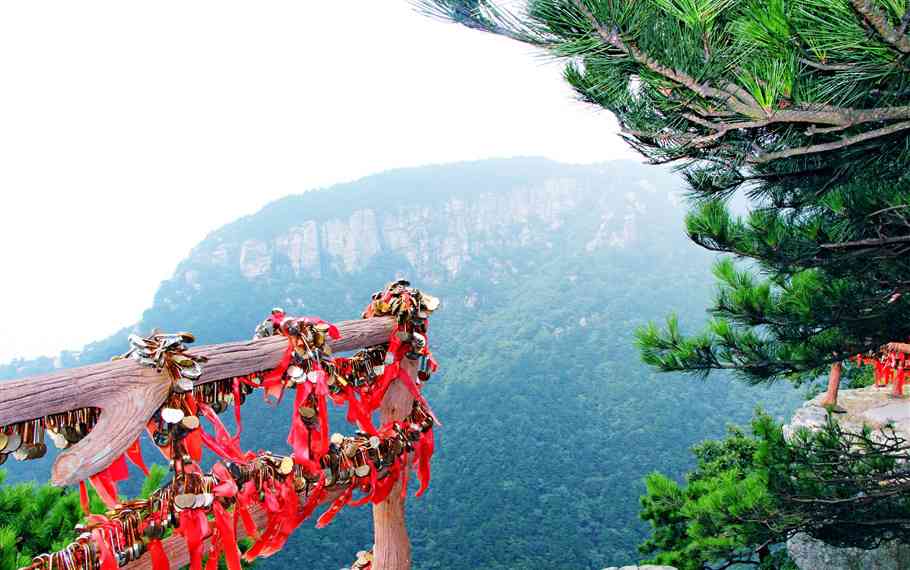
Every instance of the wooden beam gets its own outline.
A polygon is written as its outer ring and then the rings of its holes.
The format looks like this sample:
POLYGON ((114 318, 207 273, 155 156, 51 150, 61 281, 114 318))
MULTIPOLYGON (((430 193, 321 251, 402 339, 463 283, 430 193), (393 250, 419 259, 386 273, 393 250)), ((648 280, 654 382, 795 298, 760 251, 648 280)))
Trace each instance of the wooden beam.
MULTIPOLYGON (((56 485, 73 485, 102 470, 118 457, 140 436, 153 413, 161 406, 169 392, 170 386, 168 379, 149 368, 141 366, 132 360, 122 360, 63 370, 46 375, 0 383, 0 427, 59 413, 90 407, 99 408, 101 412, 95 428, 81 441, 59 455, 52 469, 51 482, 56 485)), ((271 369, 277 366, 287 346, 284 336, 261 339, 204 346, 189 351, 209 358, 196 385, 242 376, 271 369)), ((342 338, 327 342, 334 352, 344 352, 381 344, 387 341, 395 322, 390 316, 337 323, 342 338)))

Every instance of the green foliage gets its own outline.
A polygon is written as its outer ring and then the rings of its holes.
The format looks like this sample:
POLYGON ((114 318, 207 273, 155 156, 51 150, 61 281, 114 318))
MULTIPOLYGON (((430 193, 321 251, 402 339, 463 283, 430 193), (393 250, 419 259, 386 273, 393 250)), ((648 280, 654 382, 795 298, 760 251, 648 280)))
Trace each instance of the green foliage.
POLYGON ((762 568, 787 568, 782 544, 799 531, 838 546, 873 548, 888 540, 907 540, 910 530, 910 502, 902 466, 910 455, 910 445, 887 428, 879 432, 847 433, 833 420, 817 431, 799 430, 786 440, 782 426, 760 411, 753 420, 750 434, 732 426, 723 440, 706 440, 692 449, 698 463, 682 485, 656 472, 646 479, 647 493, 642 498, 641 517, 652 525, 652 536, 639 547, 656 563, 673 564, 682 570, 701 570, 740 561, 760 563, 762 568), (887 525, 887 532, 869 531, 887 525))
MULTIPOLYGON (((69 490, 47 484, 38 484, 31 482, 4 484, 8 472, 0 469, 0 570, 15 570, 29 564, 33 556, 62 549, 76 538, 75 525, 85 523, 78 490, 69 490)), ((152 464, 149 469, 149 475, 142 480, 140 498, 147 498, 164 483, 170 473, 163 465, 152 464)), ((107 509, 93 488, 88 485, 90 512, 102 515, 107 509)), ((251 542, 245 539, 241 544, 241 550, 249 548, 251 542)), ((223 570, 227 569, 222 559, 218 566, 223 570)), ((243 568, 250 568, 252 564, 243 563, 243 568)))
MULTIPOLYGON (((754 545, 764 543, 775 536, 760 524, 747 522, 751 517, 772 511, 774 500, 769 491, 765 473, 756 466, 756 455, 762 442, 732 426, 723 440, 706 440, 692 449, 698 464, 687 476, 687 483, 682 485, 658 473, 650 474, 646 480, 646 494, 642 498, 641 518, 652 524, 652 536, 639 547, 644 555, 653 555, 653 563, 673 565, 682 570, 701 570, 709 564, 718 562, 749 561, 756 559, 754 545)), ((755 423, 771 421, 765 416, 760 415, 755 423)))
POLYGON ((157 490, 163 486, 170 474, 168 470, 162 466, 154 463, 149 469, 149 473, 143 481, 140 490, 139 497, 143 499, 147 499, 157 490))
MULTIPOLYGON (((6 471, 0 469, 0 568, 5 570, 18 568, 29 564, 33 555, 60 549, 75 539, 74 526, 84 520, 78 491, 31 483, 3 484, 7 476, 6 471)), ((91 512, 103 513, 106 508, 92 488, 89 492, 91 512)))
MULTIPOLYGON (((701 334, 684 333, 675 314, 663 328, 650 324, 639 328, 636 339, 643 361, 660 370, 706 375, 713 370, 729 370, 752 384, 786 378, 798 383, 815 381, 830 364, 910 336, 910 258, 906 255, 910 241, 910 75, 908 71, 910 4, 905 0, 736 0, 728 2, 705 0, 528 0, 507 34, 567 60, 565 77, 583 99, 615 113, 628 143, 654 163, 677 162, 689 184, 690 212, 685 222, 689 239, 707 249, 729 255, 714 266, 718 289, 710 308, 713 318, 701 334), (749 212, 735 216, 728 203, 740 191, 749 201, 749 212)), ((751 455, 752 469, 732 468, 679 489, 668 479, 652 475, 642 515, 654 524, 654 538, 644 546, 662 561, 688 568, 758 556, 765 565, 772 554, 763 548, 782 541, 797 527, 832 544, 872 545, 888 539, 910 540, 902 528, 889 528, 882 520, 906 520, 906 491, 895 462, 904 450, 898 442, 881 445, 862 434, 846 434, 833 424, 816 438, 800 435, 792 446, 766 421, 753 426, 759 445, 751 455), (877 519, 869 504, 892 517, 877 519)), ((496 34, 502 27, 488 27, 479 15, 495 3, 482 0, 428 0, 436 15, 496 34)), ((868 384, 868 375, 851 372, 849 383, 868 384)))
MULTIPOLYGON (((21 484, 0 486, 0 557, 3 569, 14 569, 28 564, 33 555, 63 547, 74 538, 73 527, 83 519, 78 493, 50 486, 23 483, 21 484)), ((95 495, 93 507, 103 507, 95 495)), ((6 471, 0 471, 0 482, 6 478, 6 471)))
MULTIPOLYGON (((75 525, 85 523, 78 491, 32 482, 4 484, 8 473, 0 469, 0 570, 13 570, 29 565, 33 556, 62 549, 76 538, 75 525)), ((169 476, 168 470, 161 465, 152 464, 149 469, 149 475, 141 481, 140 498, 146 498, 161 486, 169 476)), ((93 488, 88 485, 90 512, 102 515, 107 509, 93 488)), ((249 540, 240 546, 249 548, 249 540)), ((252 566, 244 564, 245 569, 252 566)))

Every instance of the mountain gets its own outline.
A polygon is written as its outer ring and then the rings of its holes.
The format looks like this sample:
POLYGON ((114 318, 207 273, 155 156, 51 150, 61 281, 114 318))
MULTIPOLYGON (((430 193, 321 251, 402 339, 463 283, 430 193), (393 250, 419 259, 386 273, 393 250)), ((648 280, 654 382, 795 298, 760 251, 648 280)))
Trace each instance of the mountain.
MULTIPOLYGON (((636 518, 642 477, 654 469, 680 476, 690 464, 688 447, 702 439, 721 435, 727 423, 747 421, 757 404, 783 419, 795 408, 800 398, 786 387, 750 388, 718 375, 705 381, 655 373, 640 363, 632 338, 635 328, 675 310, 687 326, 700 326, 711 291, 711 255, 690 243, 682 230, 682 182, 668 170, 622 161, 587 166, 565 165, 533 157, 403 169, 281 199, 208 235, 160 288, 141 322, 75 353, 0 366, 0 377, 13 377, 102 360, 124 350, 129 331, 191 330, 202 344, 247 338, 273 305, 281 305, 290 313, 339 320, 356 317, 373 292, 398 275, 443 298, 443 308, 432 319, 432 343, 443 370, 428 383, 425 392, 441 420, 431 490, 408 505, 416 569, 597 568, 637 560, 636 547, 648 530, 636 518)), ((371 514, 364 508, 343 512, 328 529, 298 531, 284 551, 258 566, 265 569, 303 561, 312 568, 340 568, 371 540, 371 514)), ((245 405, 245 445, 283 450, 290 412, 284 405, 273 411, 257 400, 245 405)), ((13 478, 48 476, 46 462, 11 465, 13 478)))

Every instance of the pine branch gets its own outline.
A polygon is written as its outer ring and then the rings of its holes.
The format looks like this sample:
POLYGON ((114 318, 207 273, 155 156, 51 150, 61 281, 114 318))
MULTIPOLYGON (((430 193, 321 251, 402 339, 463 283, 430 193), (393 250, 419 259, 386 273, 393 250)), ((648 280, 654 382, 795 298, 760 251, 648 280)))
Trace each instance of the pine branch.
POLYGON ((853 125, 843 125, 824 128, 817 127, 814 125, 806 129, 805 134, 808 136, 812 136, 818 134, 824 134, 843 131, 851 127, 853 125))
MULTIPOLYGON (((894 28, 888 21, 887 15, 871 0, 851 0, 851 3, 855 10, 861 14, 883 40, 891 46, 904 54, 910 54, 910 40, 903 34, 899 30, 894 28)), ((901 27, 905 29, 902 21, 901 27)), ((908 16, 905 14, 904 19, 908 16)))
POLYGON ((861 247, 875 247, 893 244, 896 243, 906 243, 910 242, 910 236, 898 236, 894 237, 877 239, 866 239, 849 242, 821 244, 819 247, 823 249, 843 249, 861 247))
POLYGON ((763 153, 748 161, 755 164, 763 164, 784 158, 825 152, 840 149, 872 139, 892 134, 910 128, 910 121, 906 121, 841 139, 835 142, 792 148, 777 152, 763 153))
POLYGON ((908 9, 903 16, 900 23, 897 33, 902 36, 906 34, 908 27, 910 24, 910 9, 908 9))
POLYGON ((903 209, 910 208, 910 204, 901 204, 903 205, 898 205, 885 208, 875 211, 867 215, 867 217, 874 217, 881 214, 889 212, 903 209))
POLYGON ((659 74, 685 87, 704 98, 711 98, 723 102, 732 109, 745 115, 750 116, 761 113, 761 108, 745 90, 731 83, 726 86, 729 90, 718 89, 706 83, 700 82, 693 77, 682 71, 665 66, 640 50, 632 42, 624 40, 620 36, 618 28, 614 26, 608 30, 594 15, 582 0, 572 0, 573 5, 582 13, 604 42, 632 58, 638 63, 659 74))
MULTIPOLYGON (((707 135, 695 136, 681 134, 674 137, 663 134, 626 131, 638 137, 672 144, 674 138, 687 147, 704 147, 719 140, 732 130, 761 128, 777 123, 804 123, 833 125, 832 129, 809 127, 807 135, 836 132, 864 123, 904 119, 910 119, 910 106, 863 109, 845 108, 827 105, 814 105, 785 110, 769 111, 762 108, 744 89, 730 82, 721 89, 704 82, 700 82, 685 72, 665 66, 639 49, 635 44, 622 38, 617 27, 606 28, 581 0, 573 0, 573 5, 579 10, 605 43, 627 55, 643 66, 685 87, 703 98, 716 100, 734 112, 757 119, 749 122, 731 123, 705 121, 690 114, 684 115, 690 121, 715 132, 707 135)), ((902 130, 910 127, 910 121, 869 131, 829 143, 792 148, 783 151, 770 153, 762 152, 748 162, 759 164, 790 157, 835 150, 902 130)), ((663 160, 671 162, 679 158, 680 153, 674 153, 663 160)))
POLYGON ((767 119, 769 123, 809 123, 848 126, 852 126, 867 123, 910 119, 910 106, 886 107, 863 109, 825 105, 799 105, 790 110, 779 110, 767 113, 767 119))
POLYGON ((705 566, 706 570, 726 570, 731 567, 736 565, 740 565, 747 564, 755 566, 759 566, 760 562, 750 560, 742 559, 736 559, 734 558, 719 566, 715 568, 710 566, 706 564, 705 566))
POLYGON ((854 69, 856 66, 849 64, 826 64, 814 61, 807 58, 799 58, 799 62, 809 67, 823 71, 848 71, 854 69))

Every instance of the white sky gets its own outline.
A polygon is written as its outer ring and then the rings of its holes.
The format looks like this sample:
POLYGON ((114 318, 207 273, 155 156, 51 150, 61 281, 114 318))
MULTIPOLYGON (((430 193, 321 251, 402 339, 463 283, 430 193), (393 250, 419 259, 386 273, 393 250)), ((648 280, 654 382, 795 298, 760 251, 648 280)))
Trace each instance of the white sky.
POLYGON ((205 234, 279 197, 397 167, 493 157, 540 155, 567 162, 591 162, 628 156, 611 116, 578 102, 561 79, 561 69, 524 46, 417 15, 405 0, 297 1, 242 2, 193 0, 144 2, 88 1, 0 2, 0 272, 0 361, 79 348, 135 321, 150 304, 158 284, 205 234))

